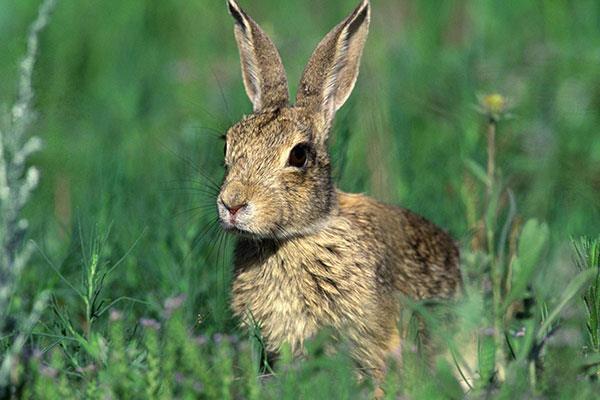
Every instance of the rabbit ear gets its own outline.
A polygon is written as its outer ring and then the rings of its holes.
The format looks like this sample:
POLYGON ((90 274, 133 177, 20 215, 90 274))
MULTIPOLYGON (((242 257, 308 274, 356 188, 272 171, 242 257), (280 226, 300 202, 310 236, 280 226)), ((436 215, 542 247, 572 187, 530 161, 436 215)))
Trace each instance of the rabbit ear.
POLYGON ((324 114, 326 126, 330 125, 337 110, 342 106, 349 96, 355 84, 358 74, 361 55, 368 32, 370 17, 370 9, 369 0, 363 0, 355 10, 343 21, 329 32, 319 44, 310 59, 303 73, 296 100, 298 106, 307 107, 324 114))
POLYGON ((266 34, 237 4, 234 0, 228 0, 229 11, 235 21, 234 31, 239 50, 244 84, 247 94, 253 104, 253 108, 255 112, 268 108, 286 106, 289 100, 287 78, 278 52, 273 43, 266 34))

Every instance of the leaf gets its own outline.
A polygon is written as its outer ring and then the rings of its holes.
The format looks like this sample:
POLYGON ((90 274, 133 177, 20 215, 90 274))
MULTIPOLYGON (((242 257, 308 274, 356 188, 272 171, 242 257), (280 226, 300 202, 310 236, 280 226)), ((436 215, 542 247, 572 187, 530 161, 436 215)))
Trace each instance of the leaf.
POLYGON ((497 217, 499 210, 499 205, 501 190, 496 184, 492 189, 492 192, 490 193, 489 202, 485 214, 485 219, 487 239, 489 243, 493 243, 493 239, 496 228, 497 217))
POLYGON ((437 385, 442 391, 445 395, 446 398, 453 399, 457 399, 464 398, 465 394, 460 384, 455 375, 454 369, 452 367, 446 360, 438 360, 437 365, 437 371, 436 378, 437 385))
POLYGON ((478 364, 481 381, 482 386, 486 386, 493 378, 495 371, 495 361, 496 347, 493 335, 488 335, 484 333, 479 339, 478 346, 478 364))
POLYGON ((587 356, 581 361, 580 366, 583 368, 587 368, 598 365, 600 364, 600 354, 593 354, 588 356, 587 356))
POLYGON ((575 259, 574 260, 579 270, 591 270, 596 271, 596 276, 593 283, 590 286, 582 295, 587 313, 587 317, 586 326, 589 338, 589 345, 593 351, 600 351, 600 238, 594 240, 584 237, 577 240, 572 240, 572 245, 574 252, 575 259))
POLYGON ((512 276, 511 289, 503 305, 505 309, 514 301, 521 298, 525 295, 527 288, 530 283, 548 239, 549 233, 548 226, 544 223, 540 223, 534 219, 530 219, 525 224, 520 235, 518 245, 518 255, 514 260, 512 266, 512 276))
POLYGON ((507 189, 507 194, 509 202, 509 207, 505 222, 502 228, 500 236, 498 243, 499 264, 504 266, 504 262, 506 250, 506 244, 511 227, 513 223, 516 212, 516 203, 513 192, 509 189, 507 189))
POLYGON ((533 268, 538 261, 549 236, 549 231, 548 226, 544 223, 540 223, 535 219, 530 219, 525 223, 519 239, 518 248, 519 257, 524 268, 533 268))
POLYGON ((531 354, 531 350, 535 344, 536 329, 537 321, 533 319, 528 319, 530 320, 525 321, 523 328, 524 333, 524 337, 519 338, 519 341, 515 341, 512 343, 518 344, 517 355, 517 360, 522 361, 526 360, 531 354))
POLYGON ((542 340, 547 330, 558 317, 564 308, 582 289, 587 283, 595 277, 597 271, 591 270, 587 270, 581 272, 572 279, 564 291, 561 299, 555 308, 550 312, 548 316, 544 321, 538 332, 538 340, 542 340))
POLYGON ((490 181, 489 180, 486 171, 478 163, 471 159, 465 159, 464 162, 465 166, 477 179, 483 183, 486 187, 490 185, 490 181))

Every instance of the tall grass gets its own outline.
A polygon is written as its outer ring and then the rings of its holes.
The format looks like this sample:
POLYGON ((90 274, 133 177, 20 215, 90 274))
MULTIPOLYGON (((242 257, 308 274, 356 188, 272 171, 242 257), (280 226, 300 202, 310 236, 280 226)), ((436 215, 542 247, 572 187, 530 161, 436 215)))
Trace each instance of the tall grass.
MULTIPOLYGON (((388 398, 593 398, 598 391, 598 298, 598 239, 568 240, 572 237, 598 237, 600 149, 595 133, 600 122, 599 3, 593 0, 567 3, 448 1, 444 3, 380 1, 373 5, 373 22, 359 82, 347 106, 341 110, 331 140, 338 183, 344 190, 364 192, 409 207, 448 229, 461 243, 466 294, 459 302, 431 307, 405 300, 403 365, 391 363, 384 383, 359 380, 344 348, 332 354, 328 332, 309 342, 306 360, 295 360, 284 350, 276 366, 267 366, 259 326, 248 332, 239 330, 228 309, 231 243, 219 233, 214 217, 214 184, 221 180, 222 133, 250 107, 241 86, 238 55, 225 6, 203 1, 60 1, 44 37, 37 39, 53 1, 45 1, 26 43, 22 39, 38 1, 0 2, 0 75, 0 101, 18 104, 8 109, 1 125, 2 165, 0 202, 0 349, 4 398, 369 398, 378 384, 388 398), (448 353, 425 365, 419 353, 418 320, 429 325, 433 342, 448 353), (31 132, 44 132, 45 151, 37 153, 41 141, 31 138, 31 132), (27 62, 18 65, 25 44, 27 62), (37 45, 42 48, 33 73, 37 45), (14 89, 14 73, 22 80, 14 89)), ((263 1, 243 4, 280 46, 293 87, 315 43, 355 4, 352 0, 325 3, 263 1)))
POLYGON ((40 318, 47 300, 47 292, 37 294, 29 315, 19 315, 20 311, 13 303, 16 288, 22 276, 22 272, 29 262, 33 249, 33 245, 24 241, 29 222, 22 216, 22 211, 30 199, 31 193, 38 186, 39 172, 35 167, 27 165, 29 157, 41 148, 41 139, 36 136, 27 136, 35 116, 32 106, 34 95, 32 84, 32 77, 38 49, 39 35, 48 22, 49 16, 54 6, 54 0, 47 0, 39 7, 38 16, 29 28, 26 54, 20 64, 17 99, 9 112, 1 116, 0 135, 0 338, 2 339, 0 375, 0 396, 9 394, 8 388, 12 385, 11 378, 18 379, 18 373, 14 370, 17 366, 16 358, 20 356, 25 345, 27 337, 40 318))

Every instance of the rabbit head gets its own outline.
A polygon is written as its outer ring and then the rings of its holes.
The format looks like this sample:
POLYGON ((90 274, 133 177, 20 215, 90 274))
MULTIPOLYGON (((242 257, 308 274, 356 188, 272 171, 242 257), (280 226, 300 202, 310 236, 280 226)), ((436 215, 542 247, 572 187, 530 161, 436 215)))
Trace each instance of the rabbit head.
POLYGON ((290 105, 287 80, 280 56, 273 43, 261 28, 232 0, 228 0, 228 8, 235 21, 234 31, 240 54, 244 88, 253 105, 253 114, 244 118, 229 129, 226 135, 225 166, 227 170, 217 202, 221 224, 226 230, 256 238, 287 238, 316 231, 337 207, 327 145, 328 134, 335 114, 349 96, 357 79, 360 59, 368 31, 370 12, 368 0, 363 0, 358 7, 320 42, 310 59, 303 73, 294 105, 290 105))

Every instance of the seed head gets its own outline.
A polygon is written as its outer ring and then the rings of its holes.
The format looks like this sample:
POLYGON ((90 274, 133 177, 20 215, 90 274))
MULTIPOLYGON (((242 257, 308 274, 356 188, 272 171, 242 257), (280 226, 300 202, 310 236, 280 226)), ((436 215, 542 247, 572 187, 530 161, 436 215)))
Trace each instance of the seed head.
POLYGON ((497 122, 505 115, 508 110, 509 106, 509 102, 507 98, 501 94, 495 93, 490 94, 478 96, 479 106, 479 112, 487 116, 494 121, 497 122))

